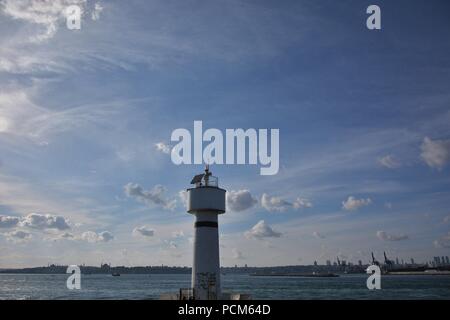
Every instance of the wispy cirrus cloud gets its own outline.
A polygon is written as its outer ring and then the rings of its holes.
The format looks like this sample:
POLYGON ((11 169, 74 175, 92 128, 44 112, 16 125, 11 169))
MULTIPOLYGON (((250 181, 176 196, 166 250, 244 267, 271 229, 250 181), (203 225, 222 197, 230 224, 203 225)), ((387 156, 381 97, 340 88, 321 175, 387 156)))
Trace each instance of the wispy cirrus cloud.
POLYGON ((450 140, 433 140, 427 137, 425 137, 420 147, 422 152, 420 156, 427 165, 432 168, 441 169, 450 161, 450 140))
POLYGON ((380 164, 385 167, 391 169, 395 169, 401 167, 402 164, 401 163, 397 158, 391 155, 387 155, 378 159, 379 164, 380 164))
POLYGON ((82 0, 43 0, 3 0, 0 2, 0 6, 2 13, 15 19, 21 20, 30 24, 40 26, 34 35, 28 39, 32 42, 40 42, 51 39, 56 33, 60 25, 64 23, 67 16, 66 13, 66 9, 71 5, 75 5, 79 6, 82 12, 86 16, 90 11, 92 20, 98 20, 100 17, 100 12, 104 9, 99 2, 95 3, 91 9, 91 3, 94 1, 82 0))

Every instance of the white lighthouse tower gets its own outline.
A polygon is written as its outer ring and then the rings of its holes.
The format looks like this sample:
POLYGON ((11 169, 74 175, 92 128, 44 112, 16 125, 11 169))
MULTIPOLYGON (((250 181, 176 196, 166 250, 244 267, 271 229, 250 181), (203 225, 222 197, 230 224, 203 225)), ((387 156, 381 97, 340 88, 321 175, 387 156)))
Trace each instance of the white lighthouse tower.
POLYGON ((218 215, 225 213, 225 196, 226 190, 219 188, 218 183, 218 178, 213 176, 206 165, 205 173, 197 175, 190 182, 196 186, 187 190, 188 198, 188 212, 195 215, 195 223, 194 254, 192 272, 192 287, 194 290, 194 298, 201 300, 212 300, 221 299, 220 272, 219 240, 218 227, 218 215))

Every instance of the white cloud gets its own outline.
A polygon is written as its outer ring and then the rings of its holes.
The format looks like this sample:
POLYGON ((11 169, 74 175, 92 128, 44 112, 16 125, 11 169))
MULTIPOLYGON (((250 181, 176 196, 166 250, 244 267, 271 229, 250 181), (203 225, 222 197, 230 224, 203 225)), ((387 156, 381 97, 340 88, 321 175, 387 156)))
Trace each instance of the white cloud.
POLYGON ((450 159, 450 140, 434 140, 434 141, 427 137, 425 137, 421 146, 421 157, 429 167, 433 168, 442 169, 447 163, 450 159))
POLYGON ((181 230, 177 231, 172 232, 172 237, 175 238, 183 238, 185 235, 183 231, 181 230))
MULTIPOLYGON (((70 5, 77 5, 80 7, 82 15, 88 12, 87 0, 53 0, 49 1, 37 0, 2 0, 0 8, 4 14, 13 18, 19 20, 35 25, 42 26, 38 28, 36 34, 29 39, 32 42, 41 42, 52 38, 57 32, 60 25, 65 25, 66 14, 65 10, 70 5)), ((103 8, 99 3, 96 3, 92 10, 91 15, 92 20, 98 20, 98 19, 103 8)))
POLYGON ((48 229, 53 229, 62 230, 71 229, 68 223, 64 217, 48 214, 30 213, 24 218, 19 222, 22 227, 27 227, 41 230, 48 229))
POLYGON ((166 144, 163 142, 158 142, 160 143, 156 143, 155 146, 156 150, 157 150, 161 152, 166 154, 170 154, 171 150, 171 149, 170 145, 166 144))
POLYGON ((182 203, 182 204, 186 209, 187 207, 187 201, 188 195, 186 190, 180 190, 178 194, 179 198, 182 203))
POLYGON ((10 228, 14 227, 18 224, 20 220, 18 217, 10 216, 6 216, 0 215, 0 228, 10 228))
POLYGON ((261 220, 249 230, 245 232, 245 236, 248 238, 261 239, 266 238, 275 237, 277 238, 283 235, 279 232, 274 231, 268 224, 266 224, 264 220, 261 220))
POLYGON ((264 193, 261 198, 261 203, 262 207, 271 212, 283 212, 291 208, 296 209, 308 208, 312 207, 312 203, 308 200, 303 198, 298 197, 294 202, 290 202, 283 199, 279 197, 273 196, 269 196, 268 194, 264 193))
POLYGON ((378 239, 385 241, 396 241, 407 240, 409 237, 406 235, 400 234, 402 235, 396 235, 388 234, 387 232, 383 231, 377 231, 376 236, 377 234, 378 239))
POLYGON ((91 19, 95 21, 99 19, 100 18, 100 14, 103 10, 104 9, 103 6, 102 7, 100 3, 95 3, 94 9, 93 10, 91 14, 91 19))
POLYGON ((114 237, 109 231, 105 231, 98 233, 91 231, 87 231, 82 233, 80 239, 91 243, 104 242, 108 242, 114 239, 114 237))
POLYGON ((286 210, 291 207, 293 205, 289 202, 284 200, 279 197, 270 196, 265 193, 262 196, 261 200, 261 204, 266 210, 270 211, 274 211, 281 212, 286 210))
POLYGON ((21 242, 26 241, 32 238, 32 237, 31 233, 25 231, 19 230, 15 230, 13 231, 5 234, 8 240, 15 242, 21 242))
POLYGON ((319 239, 323 239, 326 237, 320 233, 316 231, 314 231, 313 234, 313 236, 319 239))
POLYGON ((168 246, 168 248, 173 250, 178 248, 178 246, 174 241, 170 240, 163 240, 162 244, 163 243, 167 248, 168 246))
POLYGON ((155 236, 154 235, 155 231, 149 227, 144 225, 144 226, 134 228, 132 233, 136 236, 139 236, 147 238, 155 236))
POLYGON ((449 233, 441 237, 433 242, 435 247, 440 248, 450 248, 450 232, 447 232, 449 233))
POLYGON ((232 258, 238 260, 240 260, 245 259, 244 254, 243 256, 242 252, 235 248, 233 248, 232 251, 232 258))
POLYGON ((358 209, 361 207, 370 205, 372 202, 370 198, 364 199, 356 199, 352 196, 349 196, 348 199, 342 202, 342 208, 349 211, 353 211, 358 209))
POLYGON ((236 191, 232 190, 227 192, 226 196, 226 200, 227 208, 228 209, 235 212, 238 212, 246 210, 252 207, 257 203, 257 199, 253 197, 252 196, 249 190, 243 189, 245 190, 240 190, 236 191))
POLYGON ((401 162, 393 156, 391 155, 387 155, 383 157, 378 159, 378 161, 381 165, 390 169, 393 169, 398 168, 401 166, 401 162))
POLYGON ((148 204, 152 204, 161 206, 166 209, 173 210, 176 206, 176 200, 168 200, 164 198, 164 193, 166 192, 166 188, 160 185, 157 185, 150 190, 143 190, 141 186, 137 184, 129 183, 124 186, 124 190, 125 194, 129 197, 134 198, 141 202, 148 204))
POLYGON ((294 199, 293 205, 292 203, 294 209, 311 208, 313 206, 311 202, 307 199, 298 197, 295 201, 294 199))

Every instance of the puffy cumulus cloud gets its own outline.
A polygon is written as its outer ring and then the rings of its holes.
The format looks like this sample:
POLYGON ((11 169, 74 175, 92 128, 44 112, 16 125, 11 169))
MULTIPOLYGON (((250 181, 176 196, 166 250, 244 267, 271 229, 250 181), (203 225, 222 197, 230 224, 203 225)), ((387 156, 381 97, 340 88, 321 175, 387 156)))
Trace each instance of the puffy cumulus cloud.
POLYGON ((248 238, 261 239, 274 237, 275 238, 281 237, 282 233, 274 231, 268 224, 266 224, 264 220, 261 220, 249 230, 245 232, 245 236, 248 238))
POLYGON ((5 234, 5 235, 9 241, 18 242, 22 242, 30 240, 32 237, 31 233, 21 230, 15 230, 13 231, 5 234))
POLYGON ((98 233, 91 231, 86 231, 81 234, 80 239, 91 243, 106 242, 108 242, 114 239, 114 236, 109 231, 105 231, 98 233))
POLYGON ((0 215, 0 228, 11 228, 16 227, 20 220, 18 217, 11 216, 8 216, 0 215))
POLYGON ((401 162, 393 156, 391 155, 387 155, 378 159, 378 163, 383 166, 390 169, 393 169, 401 167, 401 162))
POLYGON ((31 213, 24 217, 19 223, 22 227, 26 227, 43 230, 48 229, 53 229, 62 230, 71 229, 68 223, 64 217, 48 214, 31 213))
POLYGON ((422 159, 426 164, 432 168, 441 169, 445 166, 450 159, 450 140, 432 140, 426 136, 421 145, 421 155, 420 155, 422 159))
POLYGON ((240 252, 237 248, 233 248, 232 251, 232 258, 238 260, 240 260, 245 259, 245 258, 241 251, 240 252))
POLYGON ((166 193, 166 188, 160 185, 157 185, 150 190, 143 190, 141 186, 137 184, 129 183, 124 186, 124 191, 126 195, 131 198, 135 198, 135 199, 148 205, 157 205, 169 210, 175 209, 176 205, 176 200, 168 200, 164 197, 165 191, 166 193))
POLYGON ((2 0, 0 3, 0 8, 3 13, 4 14, 18 20, 21 20, 28 23, 41 26, 37 34, 30 38, 30 41, 35 42, 40 42, 52 38, 56 33, 59 26, 64 24, 66 17, 66 10, 69 5, 79 5, 82 14, 87 13, 91 10, 91 19, 97 21, 103 8, 98 2, 94 6, 90 5, 88 0, 2 0))
POLYGON ((171 146, 163 142, 160 142, 155 144, 155 147, 157 151, 167 154, 170 154, 171 150, 171 146))
POLYGON ((407 240, 409 237, 407 235, 399 234, 401 235, 396 235, 388 234, 387 232, 383 231, 377 231, 376 236, 377 234, 378 239, 382 240, 383 241, 396 241, 407 240))
POLYGON ((246 210, 252 207, 257 203, 257 199, 253 197, 252 196, 249 190, 243 189, 245 190, 240 190, 236 191, 232 190, 227 192, 226 197, 226 201, 227 209, 237 212, 246 210))
POLYGON ((310 208, 313 206, 311 202, 307 199, 298 197, 292 204, 293 208, 296 209, 306 208, 310 208))
POLYGON ((262 207, 271 212, 283 212, 291 208, 296 209, 308 208, 312 207, 312 203, 308 200, 303 198, 298 198, 292 202, 287 201, 279 197, 273 196, 269 196, 268 194, 264 193, 261 198, 261 203, 262 207))
POLYGON ((144 226, 134 228, 132 232, 133 235, 136 236, 140 236, 146 238, 153 237, 155 232, 154 230, 149 227, 144 225, 144 226))
POLYGON ((349 211, 353 211, 358 209, 361 207, 367 206, 371 204, 372 202, 370 198, 364 199, 357 199, 352 196, 349 196, 348 199, 342 202, 342 208, 349 211))
POLYGON ((438 248, 450 248, 450 232, 447 232, 449 233, 441 237, 433 242, 434 246, 438 248))
POLYGON ((184 207, 187 208, 188 194, 186 190, 183 190, 179 191, 178 195, 181 202, 184 207))
POLYGON ((291 207, 293 205, 289 202, 280 198, 280 197, 269 196, 268 194, 264 193, 261 198, 261 204, 266 210, 271 211, 276 211, 281 212, 286 210, 291 207))
POLYGON ((326 237, 320 233, 316 231, 314 231, 313 234, 313 236, 319 239, 323 239, 326 237))
POLYGON ((177 231, 172 232, 172 237, 175 238, 184 238, 185 236, 184 232, 181 230, 177 231))

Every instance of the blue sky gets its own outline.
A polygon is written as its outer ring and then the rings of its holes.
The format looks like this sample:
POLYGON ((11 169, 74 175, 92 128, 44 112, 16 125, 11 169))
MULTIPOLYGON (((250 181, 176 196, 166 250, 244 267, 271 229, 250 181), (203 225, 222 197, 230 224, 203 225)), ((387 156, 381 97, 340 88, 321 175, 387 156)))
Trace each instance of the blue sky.
POLYGON ((191 265, 192 254, 193 217, 185 212, 182 191, 188 187, 191 177, 201 171, 203 166, 173 165, 168 153, 171 132, 178 127, 193 130, 193 120, 202 120, 204 128, 280 128, 280 172, 273 176, 259 176, 259 166, 224 165, 211 167, 222 187, 228 190, 228 212, 220 217, 222 265, 266 265, 324 263, 326 259, 369 260, 371 250, 379 256, 385 249, 391 257, 427 261, 435 255, 449 255, 450 240, 449 179, 450 145, 450 23, 448 16, 450 5, 444 1, 377 1, 382 13, 382 30, 370 31, 366 27, 368 1, 286 1, 282 3, 267 1, 4 1, 0 5, 0 250, 0 267, 16 267, 51 263, 98 264, 102 261, 128 265, 158 264, 191 265), (78 3, 83 9, 81 30, 67 30, 62 12, 69 3, 78 3))

